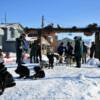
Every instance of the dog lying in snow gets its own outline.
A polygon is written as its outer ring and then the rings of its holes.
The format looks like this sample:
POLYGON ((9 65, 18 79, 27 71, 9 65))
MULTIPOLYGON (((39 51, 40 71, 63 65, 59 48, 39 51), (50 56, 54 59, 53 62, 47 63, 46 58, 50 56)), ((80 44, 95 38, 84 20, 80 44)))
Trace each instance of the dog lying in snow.
POLYGON ((39 67, 41 66, 35 66, 34 69, 35 73, 32 77, 34 78, 32 79, 43 78, 45 77, 45 73, 42 69, 42 68, 39 67))
POLYGON ((30 70, 25 66, 23 65, 19 65, 15 71, 16 73, 20 75, 19 78, 24 78, 22 77, 27 78, 28 78, 30 74, 30 70))
POLYGON ((16 84, 14 81, 13 77, 12 76, 7 70, 7 69, 3 63, 4 62, 0 63, 0 95, 2 95, 5 89, 6 88, 15 86, 16 84))

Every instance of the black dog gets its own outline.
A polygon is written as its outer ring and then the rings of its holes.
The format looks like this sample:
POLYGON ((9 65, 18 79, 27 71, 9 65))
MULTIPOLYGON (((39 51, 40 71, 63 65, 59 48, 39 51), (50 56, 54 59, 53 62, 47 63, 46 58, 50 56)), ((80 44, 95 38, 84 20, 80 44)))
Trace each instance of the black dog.
POLYGON ((25 66, 23 65, 19 65, 15 71, 16 73, 20 75, 19 78, 24 78, 22 77, 28 78, 30 74, 30 73, 29 69, 25 66))
POLYGON ((2 95, 5 89, 6 88, 15 86, 16 84, 14 81, 14 80, 11 74, 8 72, 6 67, 5 67, 3 63, 0 63, 0 88, 1 92, 0 90, 0 95, 2 95))
POLYGON ((33 79, 42 78, 46 77, 45 76, 45 72, 42 70, 43 69, 39 67, 41 66, 37 66, 35 67, 34 68, 35 74, 33 75, 33 79))

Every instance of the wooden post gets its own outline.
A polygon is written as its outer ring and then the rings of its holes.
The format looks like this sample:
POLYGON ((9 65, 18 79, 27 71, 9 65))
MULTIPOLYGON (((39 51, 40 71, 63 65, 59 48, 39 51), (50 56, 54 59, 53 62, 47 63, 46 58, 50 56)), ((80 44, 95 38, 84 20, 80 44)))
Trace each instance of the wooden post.
POLYGON ((99 59, 100 61, 100 32, 96 32, 95 35, 95 42, 96 48, 95 53, 95 57, 99 59))
POLYGON ((38 39, 40 44, 41 52, 40 56, 41 54, 41 61, 42 59, 42 38, 41 40, 42 35, 42 31, 40 29, 38 32, 38 39))

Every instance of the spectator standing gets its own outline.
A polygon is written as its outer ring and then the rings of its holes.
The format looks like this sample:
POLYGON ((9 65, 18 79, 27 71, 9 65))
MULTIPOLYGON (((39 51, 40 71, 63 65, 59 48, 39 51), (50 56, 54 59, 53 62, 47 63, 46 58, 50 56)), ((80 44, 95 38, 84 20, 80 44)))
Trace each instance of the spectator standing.
POLYGON ((53 49, 49 48, 47 52, 47 56, 49 61, 49 68, 53 68, 54 66, 54 54, 53 49))
POLYGON ((36 41, 35 39, 34 43, 31 44, 30 49, 31 47, 30 54, 30 63, 35 62, 33 63, 38 63, 40 59, 41 62, 41 48, 37 39, 36 41))
POLYGON ((30 50, 31 48, 30 53, 30 63, 34 63, 32 62, 36 63, 37 58, 38 59, 36 55, 37 50, 36 41, 36 39, 30 46, 30 50))
POLYGON ((94 57, 95 49, 95 43, 93 41, 92 44, 90 48, 90 58, 93 58, 94 57))
POLYGON ((57 51, 60 57, 59 62, 60 63, 62 63, 62 56, 64 52, 65 46, 64 48, 64 43, 62 41, 58 47, 57 51))
POLYGON ((25 33, 21 34, 19 38, 16 38, 16 54, 17 60, 16 61, 18 64, 19 65, 23 63, 23 60, 25 52, 28 50, 28 43, 25 38, 27 36, 24 34, 25 33))
POLYGON ((71 61, 73 53, 73 47, 70 42, 68 42, 66 47, 65 52, 67 62, 71 64, 71 61))
POLYGON ((88 49, 84 42, 83 43, 83 50, 82 59, 82 63, 86 63, 86 61, 87 49, 88 49))
POLYGON ((81 37, 75 37, 75 46, 74 51, 76 63, 76 67, 80 68, 81 66, 81 61, 83 50, 82 41, 81 37))

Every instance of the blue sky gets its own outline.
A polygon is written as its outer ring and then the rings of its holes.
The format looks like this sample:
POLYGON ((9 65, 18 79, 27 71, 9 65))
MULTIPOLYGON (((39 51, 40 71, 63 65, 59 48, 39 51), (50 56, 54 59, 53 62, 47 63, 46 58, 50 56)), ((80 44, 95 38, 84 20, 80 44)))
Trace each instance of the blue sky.
POLYGON ((54 23, 55 27, 58 24, 62 26, 63 27, 70 27, 75 26, 80 27, 84 27, 91 23, 98 23, 96 24, 100 25, 100 0, 1 0, 0 3, 0 22, 4 22, 4 14, 7 13, 7 22, 18 22, 22 24, 23 26, 34 27, 41 27, 41 16, 44 15, 45 21, 45 25, 52 23, 54 23))

